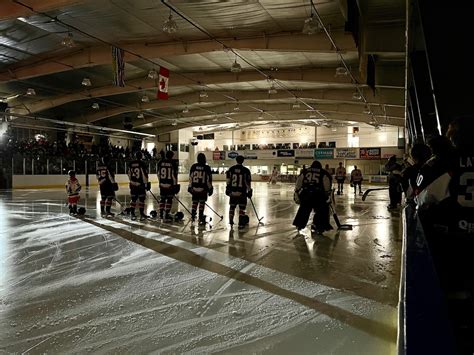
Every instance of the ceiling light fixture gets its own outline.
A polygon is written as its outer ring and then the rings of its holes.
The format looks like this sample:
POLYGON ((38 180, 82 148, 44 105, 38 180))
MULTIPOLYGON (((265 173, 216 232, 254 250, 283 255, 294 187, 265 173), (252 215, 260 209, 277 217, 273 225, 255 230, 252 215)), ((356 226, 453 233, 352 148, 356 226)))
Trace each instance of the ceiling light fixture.
POLYGON ((93 103, 91 107, 96 110, 98 110, 100 107, 98 103, 93 103))
POLYGON ((359 91, 355 91, 352 96, 353 99, 356 100, 361 100, 362 98, 362 96, 359 91))
POLYGON ((336 72, 335 76, 344 76, 348 75, 348 70, 344 67, 341 66, 336 68, 336 72))
POLYGON ((232 109, 235 111, 239 111, 240 110, 239 103, 237 100, 235 107, 232 109))
POLYGON ((366 104, 363 111, 364 114, 371 114, 371 110, 369 105, 367 104, 366 104))
POLYGON ((199 97, 202 98, 207 98, 208 96, 208 95, 207 91, 203 90, 201 92, 200 90, 199 97))
POLYGON ((230 71, 233 73, 238 73, 242 71, 242 69, 241 65, 237 62, 237 58, 235 58, 235 60, 231 67, 230 71))
POLYGON ((36 93, 35 89, 31 88, 28 88, 26 92, 26 95, 29 96, 35 96, 36 94, 36 93))
POLYGON ((85 78, 83 79, 81 84, 84 86, 91 86, 92 84, 91 85, 91 80, 89 78, 85 78))
POLYGON ((298 100, 296 99, 294 104, 292 106, 293 109, 298 109, 300 108, 300 104, 298 100))
POLYGON ((215 116, 212 121, 215 122, 219 121, 218 120, 217 116, 216 118, 215 116))
POLYGON ((189 109, 187 105, 186 105, 182 112, 184 113, 188 113, 189 111, 189 109))
POLYGON ((263 111, 264 113, 263 109, 259 114, 258 118, 259 120, 263 119, 263 111))
POLYGON ((144 95, 143 97, 142 95, 141 102, 146 103, 150 101, 149 97, 146 95, 144 95))
POLYGON ((61 42, 62 45, 66 47, 71 48, 76 46, 75 39, 74 41, 73 35, 70 31, 63 39, 61 42))
POLYGON ((138 119, 144 119, 144 114, 143 113, 139 113, 137 116, 138 119))
POLYGON ((158 78, 158 74, 156 70, 155 69, 151 69, 148 73, 148 78, 151 79, 156 79, 158 78))
POLYGON ((162 29, 163 32, 170 34, 177 32, 177 30, 178 28, 176 23, 173 18, 171 10, 168 18, 163 24, 162 29))
POLYGON ((311 10, 311 14, 309 18, 305 19, 304 24, 302 31, 303 34, 311 35, 319 32, 320 28, 319 22, 315 17, 311 10))
POLYGON ((268 91, 268 94, 276 94, 277 92, 277 91, 273 83, 272 84, 268 91))
POLYGON ((177 120, 173 120, 171 124, 172 126, 176 126, 177 124, 177 120))

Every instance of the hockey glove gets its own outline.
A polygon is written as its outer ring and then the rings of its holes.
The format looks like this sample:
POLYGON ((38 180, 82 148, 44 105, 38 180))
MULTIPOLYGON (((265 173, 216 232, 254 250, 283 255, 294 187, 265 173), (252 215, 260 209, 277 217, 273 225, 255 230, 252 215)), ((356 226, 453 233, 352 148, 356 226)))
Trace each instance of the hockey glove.
POLYGON ((180 191, 180 184, 178 184, 174 186, 174 194, 178 194, 180 191))
POLYGON ((187 191, 192 194, 193 192, 193 188, 190 186, 189 185, 187 191))
POLYGON ((146 185, 146 187, 145 187, 147 191, 150 191, 151 189, 151 182, 147 182, 146 185))
POLYGON ((210 187, 208 191, 208 196, 212 196, 213 192, 213 187, 210 187))
POLYGON ((226 187, 225 194, 228 196, 230 196, 232 192, 232 191, 230 187, 226 187))
POLYGON ((299 192, 294 191, 294 193, 293 198, 295 203, 299 205, 300 203, 300 197, 298 193, 299 192))
POLYGON ((247 196, 250 200, 252 198, 253 194, 253 189, 249 189, 247 193, 247 196))

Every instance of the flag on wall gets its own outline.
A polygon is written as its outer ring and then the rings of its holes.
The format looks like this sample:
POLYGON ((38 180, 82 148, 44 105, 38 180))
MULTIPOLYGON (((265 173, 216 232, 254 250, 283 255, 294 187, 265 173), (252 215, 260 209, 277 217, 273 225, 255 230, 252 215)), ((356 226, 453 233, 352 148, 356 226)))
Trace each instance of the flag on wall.
POLYGON ((168 90, 169 74, 169 70, 163 67, 160 67, 158 85, 157 99, 166 100, 168 99, 168 90))
POLYGON ((125 86, 124 80, 125 70, 124 53, 123 49, 113 46, 112 47, 112 61, 114 77, 113 81, 114 85, 121 87, 125 86))

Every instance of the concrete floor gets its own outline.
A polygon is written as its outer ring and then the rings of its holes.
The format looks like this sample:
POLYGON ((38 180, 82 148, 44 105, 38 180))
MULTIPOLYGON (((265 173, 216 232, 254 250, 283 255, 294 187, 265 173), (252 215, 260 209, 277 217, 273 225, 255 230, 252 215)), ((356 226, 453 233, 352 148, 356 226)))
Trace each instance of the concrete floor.
MULTIPOLYGON (((292 199, 293 189, 291 185, 256 183, 254 187, 254 202, 264 225, 258 226, 249 204, 250 227, 242 231, 227 225, 227 201, 224 184, 218 183, 209 204, 225 216, 223 222, 208 209, 207 214, 213 217, 212 228, 192 226, 187 216, 184 222, 167 224, 155 221, 133 222, 124 216, 106 220, 97 215, 98 195, 95 189, 82 194, 82 205, 86 204, 87 216, 81 219, 70 217, 64 204, 65 199, 63 190, 28 190, 0 192, 0 353, 141 353, 312 354, 386 354, 395 352, 401 241, 399 234, 400 213, 387 210, 387 192, 372 193, 365 202, 351 193, 336 197, 338 215, 342 223, 354 224, 353 231, 327 232, 325 236, 312 235, 308 228, 299 236, 291 223, 297 208, 292 199)), ((179 197, 187 206, 190 202, 189 194, 182 190, 179 197)), ((119 199, 125 202, 128 189, 121 187, 119 199)), ((148 196, 148 212, 157 206, 148 196)))

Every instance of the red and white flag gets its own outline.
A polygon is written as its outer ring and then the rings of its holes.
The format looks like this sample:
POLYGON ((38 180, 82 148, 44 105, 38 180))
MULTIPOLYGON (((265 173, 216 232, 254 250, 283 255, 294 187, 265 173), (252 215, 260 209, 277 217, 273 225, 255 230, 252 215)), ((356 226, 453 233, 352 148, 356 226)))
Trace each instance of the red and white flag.
POLYGON ((169 74, 169 70, 163 67, 160 67, 158 84, 158 88, 157 99, 166 100, 168 99, 168 90, 169 74))

